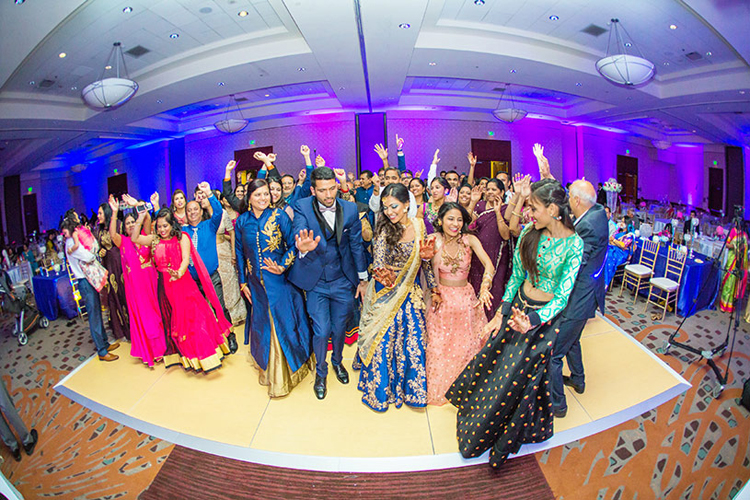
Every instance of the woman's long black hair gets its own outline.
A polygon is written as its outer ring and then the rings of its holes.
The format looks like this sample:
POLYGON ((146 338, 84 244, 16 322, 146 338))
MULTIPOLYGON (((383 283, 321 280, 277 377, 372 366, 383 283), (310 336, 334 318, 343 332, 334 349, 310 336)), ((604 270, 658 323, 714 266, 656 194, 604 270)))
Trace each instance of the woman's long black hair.
POLYGON ((437 217, 433 225, 436 231, 442 234, 444 233, 443 223, 443 219, 448 212, 454 209, 459 211, 463 220, 463 224, 459 234, 467 234, 469 231, 469 225, 471 221, 471 216, 465 207, 456 202, 445 202, 440 208, 438 212, 437 217))
POLYGON ((402 224, 394 223, 385 215, 383 201, 387 197, 392 197, 396 199, 400 202, 408 206, 410 199, 408 189, 400 183, 394 183, 385 187, 381 193, 380 204, 380 214, 376 225, 375 238, 382 233, 384 234, 386 243, 390 246, 394 246, 401 240, 404 230, 402 224))
POLYGON ((171 226, 170 236, 177 236, 179 237, 182 233, 182 227, 177 221, 171 209, 169 208, 161 208, 154 219, 158 224, 158 220, 164 218, 171 226))
POLYGON ((104 216, 104 223, 99 224, 99 230, 108 231, 110 225, 112 214, 112 210, 108 203, 103 203, 98 207, 103 210, 104 216))
POLYGON ((413 182, 419 182, 421 185, 423 189, 422 198, 421 200, 416 200, 416 201, 421 203, 425 203, 429 200, 429 196, 426 184, 423 180, 417 177, 415 177, 410 180, 409 185, 409 189, 410 191, 410 187, 413 182))
MULTIPOLYGON (((574 230, 574 226, 570 214, 570 210, 569 199, 567 193, 559 181, 551 179, 544 179, 531 184, 531 197, 541 203, 546 207, 554 203, 559 209, 559 219, 567 229, 574 230)), ((542 232, 533 225, 520 241, 520 250, 522 264, 524 268, 529 274, 532 284, 536 283, 538 279, 537 255, 539 242, 542 232)))

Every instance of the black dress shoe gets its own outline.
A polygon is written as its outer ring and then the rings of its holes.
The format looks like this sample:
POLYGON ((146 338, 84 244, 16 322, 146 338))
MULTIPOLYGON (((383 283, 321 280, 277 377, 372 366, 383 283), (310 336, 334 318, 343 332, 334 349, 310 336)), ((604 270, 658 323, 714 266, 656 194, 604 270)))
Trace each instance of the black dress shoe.
POLYGON ((325 399, 327 392, 326 383, 326 379, 316 374, 316 378, 314 386, 314 390, 316 397, 320 400, 325 399))
POLYGON ((562 409, 558 408, 553 410, 554 418, 564 418, 567 414, 567 407, 562 409))
POLYGON ((563 381, 564 385, 568 386, 574 389, 575 392, 579 394, 583 394, 585 390, 585 383, 580 385, 573 382, 572 381, 569 376, 567 376, 563 375, 563 381))
POLYGON ((36 430, 35 429, 31 429, 30 433, 33 438, 33 442, 32 443, 28 445, 24 445, 24 449, 29 457, 33 452, 35 447, 38 441, 38 434, 36 430))
POLYGON ((338 380, 343 384, 349 384, 349 378, 348 373, 345 368, 341 365, 333 365, 333 370, 338 380))
POLYGON ((22 454, 21 456, 21 451, 20 447, 10 451, 12 451, 13 458, 17 461, 20 462, 21 460, 22 454))
POLYGON ((236 340, 236 336, 234 332, 231 332, 227 337, 228 346, 231 354, 233 354, 237 352, 238 348, 238 344, 236 340))

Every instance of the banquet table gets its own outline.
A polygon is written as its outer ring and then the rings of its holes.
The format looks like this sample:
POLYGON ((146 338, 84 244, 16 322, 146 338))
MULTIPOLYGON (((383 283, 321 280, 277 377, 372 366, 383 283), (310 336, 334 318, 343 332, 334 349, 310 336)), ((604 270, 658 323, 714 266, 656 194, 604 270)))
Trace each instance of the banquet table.
MULTIPOLYGON (((707 256, 694 252, 694 258, 687 257, 684 272, 681 280, 677 302, 677 314, 684 317, 689 317, 699 311, 709 308, 714 304, 719 290, 720 280, 720 266, 714 266, 707 256)), ((656 259, 654 277, 662 277, 665 273, 668 249, 666 244, 661 244, 659 254, 656 259)), ((642 241, 638 238, 633 263, 640 257, 642 241)), ((644 295, 648 294, 648 286, 640 293, 644 295)))
POLYGON ((47 276, 37 275, 32 278, 32 282, 33 290, 38 309, 49 321, 57 319, 61 310, 69 320, 78 316, 78 312, 77 307, 73 296, 73 292, 67 272, 54 273, 47 276))
POLYGON ((659 233, 665 228, 666 224, 667 224, 671 223, 671 219, 661 218, 656 218, 653 227, 653 232, 655 233, 659 233))

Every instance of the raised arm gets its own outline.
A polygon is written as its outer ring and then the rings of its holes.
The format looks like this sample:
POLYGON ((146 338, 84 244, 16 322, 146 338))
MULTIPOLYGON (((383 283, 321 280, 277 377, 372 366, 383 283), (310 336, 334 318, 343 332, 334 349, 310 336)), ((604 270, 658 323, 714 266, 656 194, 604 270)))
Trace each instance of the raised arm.
POLYGON ((396 137, 397 151, 397 155, 398 169, 402 175, 405 172, 406 168, 405 156, 403 152, 404 139, 399 137, 397 133, 396 137))
POLYGON ((147 215, 145 211, 138 214, 133 232, 133 236, 131 239, 134 243, 143 246, 148 246, 152 244, 154 236, 149 234, 150 235, 145 235, 141 234, 141 229, 144 221, 147 215))
POLYGON ((388 159, 388 150, 381 144, 376 144, 373 150, 377 153, 381 160, 385 169, 389 168, 388 159))
POLYGON ((470 185, 474 186, 474 180, 475 168, 477 161, 477 159, 473 152, 469 152, 467 156, 470 166, 470 168, 467 180, 470 185))
POLYGON ((432 181, 437 175, 437 167, 440 160, 439 155, 439 149, 436 149, 433 156, 433 159, 428 172, 427 184, 428 190, 432 181))
POLYGON ((240 199, 235 196, 231 178, 232 176, 232 172, 236 165, 236 161, 232 160, 227 163, 225 170, 225 174, 223 182, 223 194, 225 198, 233 209, 238 212, 240 204, 240 199))
POLYGON ((533 147, 533 152, 537 160, 538 165, 540 174, 540 179, 554 179, 550 171, 549 160, 543 155, 544 149, 539 143, 535 143, 533 147))
POLYGON ((121 247, 122 241, 121 235, 116 231, 117 217, 118 212, 119 208, 119 204, 112 194, 111 196, 110 194, 108 202, 111 209, 112 213, 109 229, 109 233, 112 240, 113 244, 119 248, 121 247))

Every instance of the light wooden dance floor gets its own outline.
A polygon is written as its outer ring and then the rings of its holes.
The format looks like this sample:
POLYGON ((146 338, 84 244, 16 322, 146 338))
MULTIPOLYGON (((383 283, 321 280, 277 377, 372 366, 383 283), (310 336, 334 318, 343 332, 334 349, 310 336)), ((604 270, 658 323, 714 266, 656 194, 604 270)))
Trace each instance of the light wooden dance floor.
MULTIPOLYGON (((238 353, 225 358, 223 368, 208 374, 186 372, 180 367, 150 369, 129 356, 129 344, 123 342, 116 352, 121 357, 117 362, 103 363, 93 356, 59 383, 55 390, 80 404, 122 424, 176 444, 231 458, 276 466, 325 471, 398 471, 439 469, 487 462, 487 454, 477 459, 465 460, 458 453, 455 431, 455 408, 450 405, 416 410, 405 406, 379 414, 362 405, 357 387, 358 373, 350 369, 355 346, 345 347, 345 364, 350 374, 350 383, 342 386, 329 369, 327 398, 320 402, 313 394, 314 375, 310 375, 285 398, 271 400, 258 381, 257 372, 248 358, 247 347, 241 344, 238 353)), ((555 436, 548 442, 521 447, 520 455, 558 446, 597 433, 631 419, 685 392, 690 386, 685 380, 627 334, 600 315, 588 323, 583 333, 582 344, 586 369, 586 392, 581 396, 565 387, 569 409, 566 418, 554 420, 555 436)), ((238 328, 237 337, 240 342, 244 335, 238 328)))

